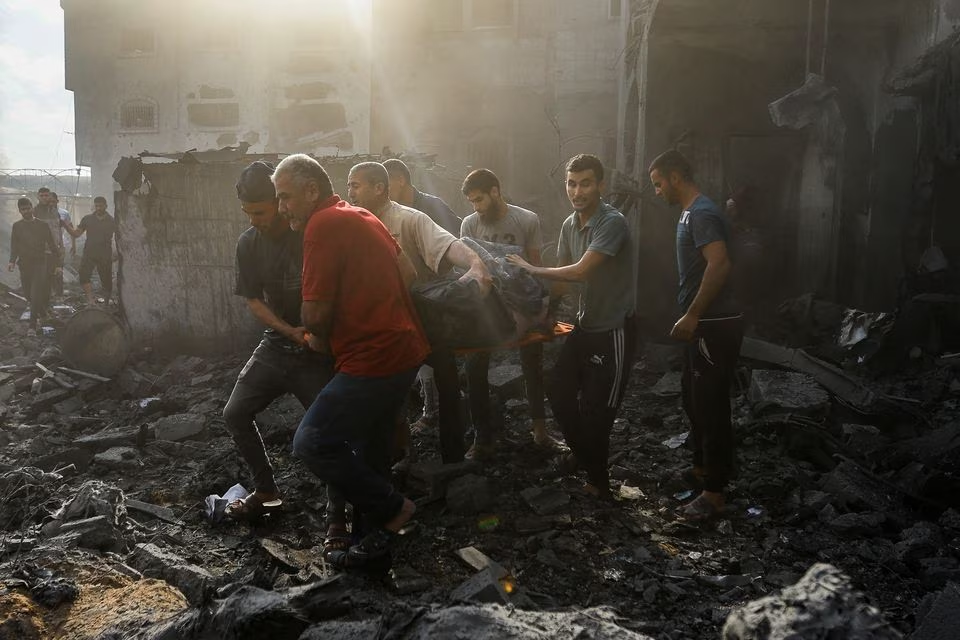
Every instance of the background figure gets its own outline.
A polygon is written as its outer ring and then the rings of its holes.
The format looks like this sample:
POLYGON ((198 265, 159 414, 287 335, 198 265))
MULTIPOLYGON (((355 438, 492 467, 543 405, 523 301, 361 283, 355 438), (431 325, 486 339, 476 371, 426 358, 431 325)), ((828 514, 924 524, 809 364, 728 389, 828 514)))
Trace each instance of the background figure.
POLYGON ((62 230, 67 228, 61 217, 58 208, 53 201, 51 189, 42 186, 38 191, 38 203, 33 212, 33 217, 45 223, 49 228, 55 244, 55 250, 48 249, 47 267, 50 271, 47 276, 47 281, 57 295, 63 295, 62 271, 54 271, 55 265, 61 264, 64 256, 62 230))
POLYGON ((62 230, 61 231, 60 246, 65 248, 66 240, 63 236, 63 233, 66 232, 69 238, 71 247, 70 252, 71 257, 76 255, 76 239, 72 234, 73 226, 69 211, 61 207, 59 203, 58 193, 50 191, 50 198, 52 205, 56 208, 60 218, 62 230))
POLYGON ((76 229, 67 228, 68 233, 75 239, 87 232, 79 273, 79 281, 85 292, 88 304, 95 304, 92 288, 91 278, 94 268, 98 273, 105 301, 109 303, 112 291, 113 240, 116 230, 115 219, 107 213, 105 198, 99 196, 94 199, 94 212, 85 216, 76 229))
POLYGON ((19 198, 18 209, 23 219, 13 223, 11 231, 10 260, 7 268, 12 272, 15 266, 19 266, 23 293, 29 304, 31 329, 38 329, 39 324, 48 314, 50 291, 49 277, 52 273, 61 271, 59 265, 50 262, 57 248, 48 225, 34 217, 32 204, 28 198, 19 198))

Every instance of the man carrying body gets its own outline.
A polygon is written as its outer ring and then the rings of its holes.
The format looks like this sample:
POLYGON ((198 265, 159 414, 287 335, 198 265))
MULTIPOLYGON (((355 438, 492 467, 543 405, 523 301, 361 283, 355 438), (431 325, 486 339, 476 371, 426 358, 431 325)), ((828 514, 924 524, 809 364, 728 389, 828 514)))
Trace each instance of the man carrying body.
POLYGON ((23 218, 13 224, 11 230, 10 259, 7 270, 12 272, 15 266, 19 265, 23 295, 28 301, 30 313, 30 329, 36 329, 39 321, 46 315, 50 292, 49 276, 52 270, 49 262, 50 256, 56 255, 57 248, 48 225, 34 217, 32 204, 28 198, 19 198, 18 209, 23 218))
POLYGON ((407 278, 412 278, 412 268, 383 224, 367 211, 349 205, 334 194, 329 177, 317 161, 300 153, 282 159, 273 176, 280 212, 291 217, 304 234, 304 245, 301 317, 312 349, 335 357, 335 374, 311 405, 298 428, 293 441, 293 451, 313 473, 340 492, 357 509, 362 509, 373 529, 336 562, 348 566, 359 566, 388 556, 391 541, 416 510, 414 503, 393 489, 373 459, 373 451, 387 448, 393 441, 395 418, 429 349, 408 291, 407 278))
MULTIPOLYGON (((485 295, 491 287, 491 276, 478 255, 434 222, 424 213, 391 201, 388 174, 383 165, 371 161, 353 166, 348 177, 348 191, 351 202, 373 213, 386 227, 416 268, 418 280, 424 281, 433 279, 454 265, 467 270, 461 280, 476 280, 485 295)), ((453 463, 461 461, 464 453, 463 430, 459 409, 460 387, 455 358, 451 350, 435 346, 427 363, 434 368, 439 397, 439 426, 442 462, 453 463)))
MULTIPOLYGON (((456 237, 460 232, 461 220, 441 198, 421 192, 412 184, 410 169, 401 159, 390 158, 382 162, 389 175, 389 191, 391 199, 400 204, 425 213, 438 225, 456 237)), ((420 430, 437 426, 438 418, 438 405, 434 371, 429 365, 424 365, 418 373, 418 378, 423 396, 423 414, 411 427, 420 430)))
POLYGON ((574 211, 562 225, 558 247, 558 268, 534 267, 518 256, 508 256, 508 260, 525 268, 534 275, 560 282, 578 282, 582 284, 576 326, 564 344, 553 371, 547 393, 554 415, 572 452, 558 466, 563 472, 585 469, 589 480, 584 489, 591 495, 609 497, 608 457, 610 432, 624 393, 632 366, 636 341, 634 251, 627 223, 623 215, 601 199, 604 172, 600 159, 583 153, 572 158, 566 166, 566 190, 574 211))
POLYGON ((242 456, 252 471, 255 490, 249 497, 229 504, 225 513, 234 519, 253 520, 281 507, 281 496, 255 417, 278 397, 290 392, 307 410, 333 374, 333 359, 309 349, 300 316, 303 234, 292 230, 286 218, 280 215, 271 177, 274 167, 258 160, 242 171, 236 186, 241 208, 252 224, 238 239, 236 251, 237 280, 235 293, 243 297, 252 316, 266 328, 261 341, 242 370, 223 412, 226 427, 233 437, 242 456))
POLYGON ((95 299, 93 295, 91 277, 95 268, 98 273, 105 300, 109 303, 112 291, 113 240, 116 230, 115 219, 107 213, 105 197, 99 196, 94 199, 94 212, 83 217, 77 228, 67 227, 68 233, 74 238, 78 238, 86 232, 87 236, 79 271, 79 281, 87 297, 88 304, 95 305, 95 299))
MULTIPOLYGON (((491 170, 477 169, 469 174, 464 181, 462 191, 476 211, 464 219, 461 228, 461 236, 495 243, 518 246, 522 249, 522 257, 533 266, 541 266, 540 248, 542 241, 539 217, 533 212, 507 203, 502 197, 499 179, 491 170)), ((490 356, 488 352, 478 352, 467 356, 466 366, 471 414, 475 431, 475 441, 465 457, 479 460, 489 457, 493 452, 496 438, 491 425, 488 374, 490 356)), ((541 343, 534 343, 520 348, 520 356, 532 425, 533 438, 537 445, 551 447, 556 445, 546 431, 543 383, 543 348, 541 343)))
POLYGON ((674 325, 670 335, 687 343, 682 380, 683 405, 691 424, 694 467, 688 474, 704 491, 679 511, 680 515, 691 522, 709 520, 720 514, 725 506, 724 490, 733 470, 734 454, 729 391, 742 340, 743 326, 742 316, 734 307, 728 282, 731 266, 727 251, 728 229, 720 208, 700 192, 695 182, 691 165, 678 151, 668 151, 655 159, 649 169, 650 179, 658 195, 671 205, 680 205, 683 209, 677 228, 676 245, 679 275, 678 301, 683 315, 674 325))

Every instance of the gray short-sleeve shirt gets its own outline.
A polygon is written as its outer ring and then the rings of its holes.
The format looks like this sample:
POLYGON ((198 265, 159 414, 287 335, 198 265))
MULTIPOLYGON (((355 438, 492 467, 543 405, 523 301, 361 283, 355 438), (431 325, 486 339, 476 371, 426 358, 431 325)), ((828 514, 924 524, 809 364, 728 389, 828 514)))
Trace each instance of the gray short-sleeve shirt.
POLYGON ((607 255, 581 286, 577 319, 578 324, 583 330, 591 332, 606 331, 623 327, 625 319, 635 313, 636 299, 636 285, 634 268, 635 254, 626 219, 619 211, 605 203, 601 203, 598 211, 581 228, 576 212, 570 215, 562 225, 558 247, 558 267, 577 263, 588 250, 607 255))
POLYGON ((524 248, 524 254, 528 248, 533 247, 539 250, 542 244, 542 239, 539 216, 535 213, 517 206, 508 204, 506 213, 503 218, 493 222, 484 220, 476 213, 470 214, 463 220, 460 236, 494 243, 519 246, 524 248))

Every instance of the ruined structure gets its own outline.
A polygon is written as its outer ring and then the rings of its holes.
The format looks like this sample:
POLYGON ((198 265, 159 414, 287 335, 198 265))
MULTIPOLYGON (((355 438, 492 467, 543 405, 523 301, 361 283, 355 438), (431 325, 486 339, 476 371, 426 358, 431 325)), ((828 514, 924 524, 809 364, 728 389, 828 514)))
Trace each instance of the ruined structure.
MULTIPOLYGON (((646 183, 646 165, 657 153, 676 145, 694 160, 704 192, 721 202, 738 187, 751 186, 757 194, 755 206, 771 260, 766 269, 776 273, 778 298, 810 290, 862 308, 893 308, 901 276, 916 271, 922 252, 936 244, 957 260, 957 164, 955 79, 957 48, 953 31, 960 20, 960 4, 955 0, 813 0, 804 3, 785 0, 635 0, 630 3, 631 21, 621 95, 622 133, 618 155, 618 167, 646 183)), ((672 313, 674 216, 649 198, 642 203, 641 248, 641 299, 650 301, 649 315, 667 317, 672 313)))

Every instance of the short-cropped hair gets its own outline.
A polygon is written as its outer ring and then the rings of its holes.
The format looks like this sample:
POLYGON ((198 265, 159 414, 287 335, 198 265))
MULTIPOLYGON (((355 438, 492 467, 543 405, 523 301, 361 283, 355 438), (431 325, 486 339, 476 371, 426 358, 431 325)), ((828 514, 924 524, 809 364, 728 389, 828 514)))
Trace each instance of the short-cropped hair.
POLYGON ((693 180, 694 174, 693 169, 691 164, 684 155, 675 149, 671 149, 657 156, 650 165, 647 173, 651 173, 656 169, 662 176, 667 177, 673 173, 677 173, 681 178, 688 181, 693 180))
POLYGON ((271 178, 275 169, 273 165, 264 161, 255 161, 249 165, 242 171, 236 184, 237 196, 240 201, 250 203, 272 201, 276 198, 275 188, 271 178))
POLYGON ((567 163, 566 168, 566 173, 577 173, 592 170, 598 183, 603 181, 604 177, 604 168, 602 163, 597 156, 590 154, 579 154, 572 157, 567 163))
POLYGON ((98 196, 94 198, 94 203, 100 203, 107 204, 107 201, 105 197, 101 196, 98 196))
POLYGON ((22 197, 17 200, 18 209, 32 208, 33 204, 29 199, 30 198, 22 197))
POLYGON ((465 195, 472 191, 479 191, 483 193, 490 193, 494 187, 501 191, 501 185, 497 176, 490 169, 482 168, 470 172, 466 177, 462 186, 462 193, 465 195))
POLYGON ((278 175, 289 175, 297 185, 302 187, 312 181, 318 185, 321 198, 327 198, 333 194, 332 184, 326 171, 316 160, 305 154, 294 154, 286 157, 278 163, 273 174, 274 184, 278 175))
POLYGON ((401 176, 409 184, 412 182, 409 167, 402 160, 395 158, 386 159, 382 164, 390 176, 401 176))
POLYGON ((351 168, 349 174, 354 175, 362 176, 364 180, 375 185, 379 183, 384 185, 385 189, 389 192, 389 176, 387 170, 382 163, 374 162, 361 162, 351 168))

